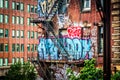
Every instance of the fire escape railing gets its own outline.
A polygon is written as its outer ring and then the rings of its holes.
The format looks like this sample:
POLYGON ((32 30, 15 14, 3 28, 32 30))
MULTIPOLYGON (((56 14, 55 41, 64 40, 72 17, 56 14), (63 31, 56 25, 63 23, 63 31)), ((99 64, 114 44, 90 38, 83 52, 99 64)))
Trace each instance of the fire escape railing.
MULTIPOLYGON (((56 0, 52 8, 51 9, 50 13, 48 13, 48 17, 47 15, 46 20, 38 20, 40 19, 36 20, 31 20, 32 23, 37 23, 35 24, 42 23, 43 24, 47 32, 48 30, 49 32, 47 33, 51 32, 57 41, 58 43, 59 44, 55 43, 55 42, 52 38, 52 42, 53 41, 55 45, 58 49, 60 52, 60 48, 64 48, 63 49, 64 51, 67 55, 68 57, 69 55, 67 51, 64 47, 64 46, 60 40, 58 38, 53 30, 53 27, 51 26, 55 26, 51 24, 53 24, 52 20, 53 18, 56 14, 58 10, 59 9, 60 9, 59 5, 61 1, 62 0, 56 0), (50 31, 49 30, 50 28, 50 31), (61 46, 62 47, 60 47, 60 46, 61 46)), ((39 74, 40 70, 43 72, 44 76, 47 80, 49 80, 49 79, 44 71, 44 68, 42 67, 40 62, 39 61, 39 55, 38 53, 38 57, 37 61, 33 60, 32 61, 32 62, 35 67, 36 68, 37 68, 36 65, 40 66, 39 67, 37 70, 39 74)), ((47 71, 47 73, 48 71, 50 75, 50 72, 47 66, 43 60, 43 64, 47 71)), ((62 54, 62 51, 61 52, 62 54)))

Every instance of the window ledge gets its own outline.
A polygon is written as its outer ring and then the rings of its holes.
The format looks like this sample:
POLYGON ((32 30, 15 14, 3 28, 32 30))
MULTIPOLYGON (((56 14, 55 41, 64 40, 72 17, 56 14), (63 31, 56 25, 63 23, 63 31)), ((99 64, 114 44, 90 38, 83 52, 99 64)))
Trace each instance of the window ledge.
POLYGON ((98 56, 99 57, 103 57, 103 53, 99 53, 98 56))
POLYGON ((91 11, 91 8, 83 8, 82 12, 87 12, 91 11))

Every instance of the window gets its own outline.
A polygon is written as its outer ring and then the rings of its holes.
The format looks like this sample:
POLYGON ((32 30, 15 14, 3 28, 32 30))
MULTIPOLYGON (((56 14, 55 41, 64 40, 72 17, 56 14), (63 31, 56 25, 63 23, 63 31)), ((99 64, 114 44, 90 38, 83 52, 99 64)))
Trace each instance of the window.
MULTIPOLYGON (((103 0, 100 0, 100 2, 103 9, 103 0)), ((101 10, 101 6, 99 9, 101 10)))
POLYGON ((9 18, 8 15, 3 15, 5 16, 4 20, 5 18, 5 23, 8 23, 9 22, 9 18))
POLYGON ((12 24, 16 24, 14 23, 23 25, 24 23, 24 18, 22 17, 16 16, 18 17, 12 16, 12 24))
POLYGON ((30 23, 30 18, 27 18, 27 24, 29 27, 30 23))
POLYGON ((12 44, 12 52, 15 52, 15 44, 12 44))
POLYGON ((16 62, 19 62, 19 58, 16 58, 16 62))
POLYGON ((15 10, 16 9, 15 6, 15 2, 12 2, 12 9, 15 10))
POLYGON ((28 44, 27 47, 28 52, 30 52, 30 44, 28 44))
POLYGON ((8 37, 9 36, 9 32, 8 29, 5 29, 5 37, 8 37))
POLYGON ((15 30, 12 30, 12 38, 15 38, 15 30))
POLYGON ((30 31, 28 31, 27 34, 28 38, 30 38, 30 31))
POLYGON ((2 43, 0 43, 0 51, 4 51, 4 44, 2 43))
POLYGON ((16 10, 20 10, 20 3, 17 2, 16 5, 16 10))
POLYGON ((37 13, 37 6, 35 6, 35 13, 37 13))
POLYGON ((102 8, 103 6, 103 0, 100 0, 101 4, 102 8))
MULTIPOLYGON (((35 24, 30 22, 30 25, 33 26, 35 26, 33 25, 35 24)), ((34 19, 32 18, 30 18, 30 21, 34 19)))
POLYGON ((4 15, 0 14, 0 23, 3 23, 3 16, 4 15))
POLYGON ((3 8, 3 1, 5 0, 0 0, 0 8, 3 8))
POLYGON ((12 24, 15 24, 15 16, 12 16, 12 24))
POLYGON ((23 12, 24 8, 24 4, 22 3, 20 3, 20 10, 22 10, 23 12))
POLYGON ((31 34, 31 38, 34 38, 34 32, 32 30, 31 34))
POLYGON ((4 4, 5 2, 4 6, 5 4, 5 8, 8 8, 9 5, 8 0, 5 0, 4 4))
POLYGON ((24 18, 22 17, 20 17, 20 24, 23 25, 24 23, 24 18))
POLYGON ((19 24, 20 22, 20 17, 17 16, 16 19, 16 24, 19 24))
POLYGON ((35 51, 37 51, 37 49, 38 45, 36 43, 35 45, 35 51))
POLYGON ((8 58, 5 58, 4 61, 4 66, 7 66, 8 64, 8 58))
POLYGON ((5 51, 8 52, 9 46, 8 48, 8 44, 5 44, 5 51))
POLYGON ((27 12, 30 12, 30 5, 28 3, 27 8, 27 12))
POLYGON ((19 10, 23 11, 24 9, 24 4, 19 2, 12 2, 12 9, 15 10, 19 10))
POLYGON ((98 28, 98 35, 99 35, 98 39, 99 37, 98 42, 99 47, 98 45, 98 51, 99 55, 101 53, 103 53, 103 27, 102 26, 98 28))
POLYGON ((97 4, 100 3, 98 4, 100 5, 96 5, 97 11, 99 9, 100 11, 103 7, 103 0, 97 0, 97 4))
POLYGON ((90 11, 91 7, 91 0, 82 0, 82 11, 90 11))
POLYGON ((21 38, 24 38, 24 31, 22 31, 24 30, 20 31, 21 35, 21 38))
POLYGON ((3 58, 0 58, 0 66, 3 66, 3 58))
POLYGON ((16 35, 17 38, 20 38, 20 32, 21 31, 17 30, 16 35))
POLYGON ((0 8, 8 8, 9 4, 8 0, 0 0, 0 8))
POLYGON ((35 13, 34 12, 34 6, 31 6, 31 12, 35 13))
POLYGON ((4 33, 3 29, 0 29, 0 38, 3 38, 4 34, 4 33))
POLYGON ((34 51, 34 44, 32 44, 31 47, 31 51, 34 51))
POLYGON ((16 47, 17 52, 21 51, 20 50, 20 44, 17 44, 16 47))
POLYGON ((21 44, 21 51, 24 52, 24 44, 21 44))
POLYGON ((15 58, 12 58, 12 64, 16 63, 15 62, 15 58))
POLYGON ((21 58, 20 61, 23 65, 24 62, 24 58, 21 58))

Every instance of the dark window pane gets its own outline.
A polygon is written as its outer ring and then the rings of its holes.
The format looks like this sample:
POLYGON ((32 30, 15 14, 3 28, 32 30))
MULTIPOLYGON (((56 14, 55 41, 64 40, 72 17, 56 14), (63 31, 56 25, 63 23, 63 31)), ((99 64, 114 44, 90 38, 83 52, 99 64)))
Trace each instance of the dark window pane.
POLYGON ((15 49, 15 44, 12 44, 12 50, 14 53, 15 49))
POLYGON ((21 44, 21 51, 24 52, 24 44, 21 44))
POLYGON ((6 29, 5 32, 5 37, 8 37, 9 33, 8 29, 6 29))
POLYGON ((0 43, 0 51, 4 51, 4 44, 2 43, 0 43))
POLYGON ((9 46, 8 48, 8 44, 5 44, 5 51, 8 52, 9 46))

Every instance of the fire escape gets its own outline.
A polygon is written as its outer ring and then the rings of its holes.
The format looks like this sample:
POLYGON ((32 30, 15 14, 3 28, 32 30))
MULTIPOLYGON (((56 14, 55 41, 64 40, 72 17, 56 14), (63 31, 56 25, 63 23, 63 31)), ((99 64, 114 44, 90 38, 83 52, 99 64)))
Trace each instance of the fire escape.
MULTIPOLYGON (((64 56, 69 56, 69 55, 65 48, 64 47, 64 46, 60 40, 59 39, 59 38, 55 33, 53 29, 53 27, 54 25, 52 20, 57 13, 58 15, 58 10, 61 9, 62 3, 65 1, 63 0, 55 0, 55 1, 50 11, 48 11, 50 12, 44 15, 46 16, 42 19, 40 18, 33 20, 30 21, 33 23, 38 24, 42 24, 44 26, 44 30, 45 29, 47 34, 49 35, 49 33, 53 33, 51 34, 53 35, 55 39, 52 39, 53 42, 60 52, 61 55, 64 56), (63 53, 66 55, 61 54, 63 53)), ((50 79, 54 80, 55 79, 51 76, 51 71, 48 66, 48 64, 47 66, 44 60, 39 60, 39 53, 38 55, 38 59, 36 60, 32 60, 32 62, 34 65, 39 75, 45 78, 45 80, 49 80, 50 79), (50 74, 50 75, 45 74, 47 73, 50 74)), ((69 2, 69 0, 65 0, 68 2, 69 2)), ((57 63, 55 62, 54 62, 55 64, 57 63)))

